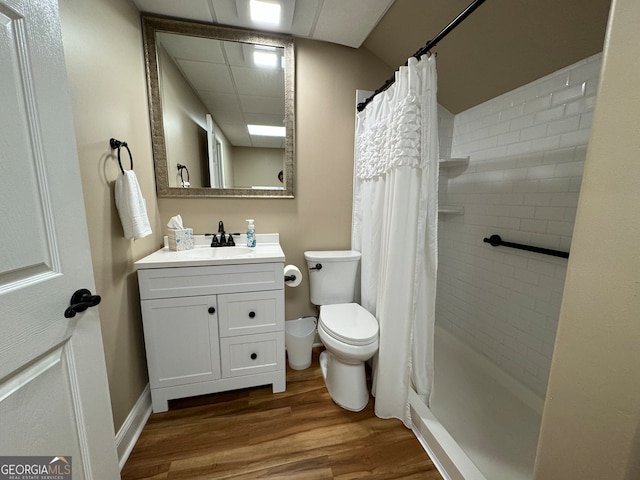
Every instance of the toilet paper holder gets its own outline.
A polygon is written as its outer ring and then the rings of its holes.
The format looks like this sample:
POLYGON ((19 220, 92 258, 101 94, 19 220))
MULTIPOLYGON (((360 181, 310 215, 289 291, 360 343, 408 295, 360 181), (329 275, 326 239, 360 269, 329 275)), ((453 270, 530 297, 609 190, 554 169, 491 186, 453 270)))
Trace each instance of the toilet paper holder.
POLYGON ((298 268, 294 265, 287 265, 284 269, 284 282, 286 286, 291 287, 295 287, 299 286, 302 280, 302 274, 298 268))

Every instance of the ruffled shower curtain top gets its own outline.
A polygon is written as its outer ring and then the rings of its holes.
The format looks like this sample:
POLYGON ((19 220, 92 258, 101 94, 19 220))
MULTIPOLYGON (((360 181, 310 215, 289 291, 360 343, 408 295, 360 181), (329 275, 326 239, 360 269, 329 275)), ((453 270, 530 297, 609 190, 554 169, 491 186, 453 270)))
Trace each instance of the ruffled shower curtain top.
POLYGON ((382 418, 398 418, 409 428, 411 424, 408 396, 410 387, 428 399, 433 385, 433 340, 437 261, 437 226, 438 148, 435 56, 423 56, 421 60, 410 58, 407 66, 399 69, 392 87, 378 96, 357 116, 355 148, 355 171, 352 240, 352 248, 361 252, 361 305, 375 315, 380 325, 379 350, 374 360, 373 393, 375 397, 375 414, 382 418))

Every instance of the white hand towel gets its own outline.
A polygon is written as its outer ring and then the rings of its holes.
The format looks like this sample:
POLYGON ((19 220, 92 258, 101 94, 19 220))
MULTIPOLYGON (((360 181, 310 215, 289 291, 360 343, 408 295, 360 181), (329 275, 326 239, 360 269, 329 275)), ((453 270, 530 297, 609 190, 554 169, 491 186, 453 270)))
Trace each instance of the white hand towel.
POLYGON ((141 192, 135 173, 131 170, 126 170, 123 175, 118 175, 115 185, 115 199, 126 239, 137 239, 145 237, 152 233, 146 210, 146 204, 141 192))

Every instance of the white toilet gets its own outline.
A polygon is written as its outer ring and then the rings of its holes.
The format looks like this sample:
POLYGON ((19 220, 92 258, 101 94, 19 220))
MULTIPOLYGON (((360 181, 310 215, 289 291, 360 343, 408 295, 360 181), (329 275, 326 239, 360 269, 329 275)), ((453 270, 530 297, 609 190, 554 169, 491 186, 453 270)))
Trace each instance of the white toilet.
POLYGON ((354 251, 308 251, 304 253, 309 270, 310 294, 311 302, 319 307, 318 334, 326 349, 320 356, 320 364, 328 391, 335 403, 348 410, 359 411, 365 408, 369 400, 364 363, 378 351, 378 323, 375 317, 355 302, 360 259, 361 253, 354 251))

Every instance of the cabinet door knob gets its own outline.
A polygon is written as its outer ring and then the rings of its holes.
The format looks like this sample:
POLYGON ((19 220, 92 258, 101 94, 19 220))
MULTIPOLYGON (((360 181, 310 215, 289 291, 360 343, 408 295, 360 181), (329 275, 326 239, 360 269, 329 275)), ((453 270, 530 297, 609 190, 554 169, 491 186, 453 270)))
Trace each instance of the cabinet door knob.
POLYGON ((251 311, 249 314, 250 319, 251 318, 254 318, 256 316, 255 312, 251 311))
POLYGON ((209 307, 208 309, 208 313, 210 314, 214 314, 216 311, 214 307, 209 307))
POLYGON ((252 353, 250 356, 251 359, 253 360, 257 359, 257 355, 256 353, 252 353))

